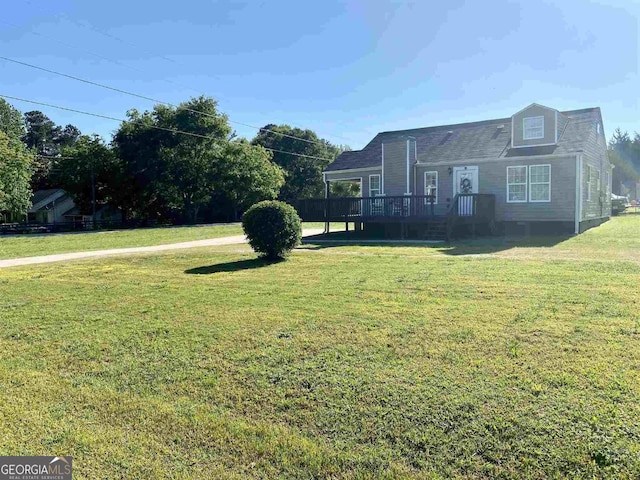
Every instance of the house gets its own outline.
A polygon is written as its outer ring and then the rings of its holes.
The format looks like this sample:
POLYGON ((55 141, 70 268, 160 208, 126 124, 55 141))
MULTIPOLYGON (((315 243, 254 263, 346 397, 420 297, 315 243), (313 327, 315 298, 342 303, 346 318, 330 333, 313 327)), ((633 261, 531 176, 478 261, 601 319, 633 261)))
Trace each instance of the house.
POLYGON ((347 181, 360 183, 360 199, 329 199, 311 201, 298 207, 303 219, 353 221, 357 229, 399 223, 401 235, 413 230, 428 236, 428 230, 415 229, 417 225, 438 224, 452 226, 484 224, 506 230, 517 229, 529 232, 580 233, 607 220, 611 212, 611 167, 606 154, 606 142, 600 109, 596 107, 562 112, 553 108, 533 103, 508 118, 378 133, 362 150, 343 152, 323 173, 328 198, 330 182, 347 181))
POLYGON ((64 214, 76 206, 71 196, 64 189, 47 189, 45 190, 39 190, 35 192, 32 198, 32 207, 28 210, 27 217, 28 223, 45 224, 53 224, 68 221, 64 218, 64 214))
POLYGON ((66 212, 63 216, 65 222, 72 222, 78 224, 86 224, 95 220, 95 222, 104 224, 109 223, 121 223, 123 219, 121 212, 107 205, 102 205, 96 211, 94 216, 90 212, 86 212, 82 210, 77 206, 66 212))
MULTIPOLYGON (((32 206, 27 215, 27 222, 31 224, 46 224, 51 225, 58 224, 63 226, 64 224, 80 226, 88 224, 94 220, 94 216, 89 212, 84 211, 77 206, 69 193, 62 189, 37 190, 32 197, 32 206)), ((120 212, 108 206, 102 205, 97 208, 95 215, 95 222, 122 222, 122 216, 120 212)))

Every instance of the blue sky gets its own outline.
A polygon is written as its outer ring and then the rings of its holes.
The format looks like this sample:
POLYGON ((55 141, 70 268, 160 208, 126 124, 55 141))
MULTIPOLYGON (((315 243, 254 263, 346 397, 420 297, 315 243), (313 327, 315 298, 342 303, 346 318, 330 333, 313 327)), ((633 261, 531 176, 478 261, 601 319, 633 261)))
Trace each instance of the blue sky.
MULTIPOLYGON (((335 1, 156 1, 16 0, 4 6, 0 24, 2 55, 174 103, 203 92, 214 97, 232 120, 257 126, 285 123, 311 129, 331 141, 360 149, 379 131, 506 117, 535 101, 561 110, 601 106, 608 138, 615 128, 640 132, 639 18, 640 2, 536 1, 335 1)), ((149 109, 152 103, 9 63, 0 60, 0 93, 123 118, 128 108, 149 109)), ((22 112, 39 108, 59 124, 75 123, 84 133, 99 133, 108 138, 118 123, 12 101, 22 112)), ((250 138, 256 133, 253 129, 234 124, 238 134, 250 138)))

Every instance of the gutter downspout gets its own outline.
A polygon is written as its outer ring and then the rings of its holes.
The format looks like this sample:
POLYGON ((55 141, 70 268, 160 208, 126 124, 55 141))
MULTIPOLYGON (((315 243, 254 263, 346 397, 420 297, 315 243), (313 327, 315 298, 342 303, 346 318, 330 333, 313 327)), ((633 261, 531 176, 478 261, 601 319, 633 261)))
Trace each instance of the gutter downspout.
POLYGON ((417 182, 417 167, 418 163, 417 158, 417 140, 414 139, 414 155, 413 172, 414 180, 413 187, 415 196, 416 195, 418 195, 417 182))
POLYGON ((381 143, 381 161, 382 165, 381 174, 381 194, 383 195, 385 194, 384 181, 385 177, 384 164, 384 143, 381 143))
POLYGON ((405 195, 410 195, 411 191, 410 190, 410 139, 407 139, 406 150, 406 186, 405 195))
POLYGON ((582 219, 583 195, 583 161, 582 154, 576 154, 576 193, 575 220, 575 234, 580 234, 580 224, 582 219))

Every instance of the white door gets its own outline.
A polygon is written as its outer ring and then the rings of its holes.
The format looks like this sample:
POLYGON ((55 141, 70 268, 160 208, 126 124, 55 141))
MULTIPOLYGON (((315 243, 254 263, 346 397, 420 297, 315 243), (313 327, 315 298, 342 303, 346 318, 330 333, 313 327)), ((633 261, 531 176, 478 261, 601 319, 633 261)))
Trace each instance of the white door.
MULTIPOLYGON (((453 187, 454 195, 459 194, 465 194, 478 193, 478 166, 469 166, 467 167, 455 167, 453 174, 454 183, 453 187)), ((463 216, 469 216, 473 214, 474 201, 476 200, 471 196, 460 196, 458 202, 458 215, 463 216)))

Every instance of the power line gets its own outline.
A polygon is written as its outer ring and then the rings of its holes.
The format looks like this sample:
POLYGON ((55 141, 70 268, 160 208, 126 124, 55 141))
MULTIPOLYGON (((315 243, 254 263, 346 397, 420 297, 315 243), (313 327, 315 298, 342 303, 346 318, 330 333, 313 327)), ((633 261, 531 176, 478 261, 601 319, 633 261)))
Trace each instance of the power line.
MULTIPOLYGON (((80 51, 97 58, 110 62, 119 66, 133 70, 144 74, 148 74, 145 70, 135 67, 96 53, 77 46, 77 45, 57 39, 57 38, 42 33, 34 30, 29 30, 29 33, 48 39, 60 44, 80 51)), ((184 88, 191 90, 200 94, 200 91, 173 81, 164 78, 163 81, 184 88)), ((3 19, 0 19, 0 23, 14 27, 21 28, 21 26, 7 21, 3 19)))
MULTIPOLYGON (((100 118, 122 122, 128 122, 136 124, 141 124, 144 126, 176 134, 181 134, 200 138, 216 140, 213 137, 200 134, 146 124, 144 122, 132 120, 127 120, 120 118, 73 109, 68 107, 64 107, 46 103, 3 94, 0 94, 1 98, 9 99, 52 108, 100 118)), ((267 150, 277 153, 281 153, 301 157, 327 161, 331 162, 332 160, 327 158, 284 151, 265 147, 261 147, 267 150)))
MULTIPOLYGON (((117 65, 143 73, 148 74, 145 70, 138 68, 87 50, 76 46, 75 44, 69 43, 39 32, 31 30, 31 33, 50 39, 56 42, 84 52, 88 54, 113 63, 117 65)), ((120 38, 114 35, 94 28, 89 25, 90 30, 121 42, 126 45, 129 45, 142 50, 141 47, 120 38)), ((206 96, 202 91, 181 83, 162 78, 160 80, 206 96)), ((176 61, 160 54, 159 58, 184 66, 184 64, 176 61)), ((254 129, 262 130, 258 127, 240 122, 231 122, 254 129)), ((19 25, 8 22, 5 20, 0 20, 0 22, 14 27, 21 28, 19 25)), ((333 134, 332 137, 340 138, 344 140, 350 140, 345 137, 333 134)), ((82 27, 85 27, 78 22, 68 18, 71 22, 82 27)), ((225 100, 223 96, 218 94, 214 97, 225 100)), ((50 14, 39 7, 35 7, 40 11, 50 14)), ((34 5, 31 1, 23 0, 29 4, 34 5)), ((262 129, 265 132, 270 130, 262 129)), ((270 132, 272 133, 279 134, 278 132, 270 132)))
MULTIPOLYGON (((134 97, 161 104, 177 108, 177 105, 150 97, 114 87, 60 72, 17 60, 2 56, 0 56, 0 59, 6 61, 42 71, 60 76, 84 83, 113 91, 134 97)), ((240 125, 256 129, 260 131, 276 134, 281 136, 298 140, 311 144, 326 146, 326 144, 320 141, 314 141, 279 132, 269 129, 255 126, 231 120, 227 115, 227 120, 231 123, 240 125)), ((218 118, 214 115, 185 107, 186 111, 214 118, 218 118)))
MULTIPOLYGON (((105 31, 97 28, 90 24, 82 23, 68 16, 64 16, 66 20, 82 28, 86 28, 100 35, 110 38, 130 47, 135 48, 148 55, 156 57, 179 66, 185 67, 187 65, 165 55, 159 55, 139 45, 105 31)), ((87 50, 80 49, 89 54, 127 68, 148 74, 146 71, 94 53, 87 50)), ((192 91, 202 95, 209 96, 200 89, 194 88, 179 82, 162 78, 160 80, 192 91)), ((55 15, 55 13, 44 9, 40 6, 29 0, 23 0, 23 2, 29 4, 37 10, 47 15, 55 15)), ((50 36, 45 36, 48 38, 71 47, 78 48, 76 45, 60 41, 50 36)), ((327 136, 349 141, 349 139, 335 134, 327 136)), ((225 100, 224 96, 216 94, 214 98, 225 100)), ((243 125, 252 128, 258 128, 253 126, 239 123, 239 125, 243 125)), ((4 23, 18 27, 20 25, 10 24, 4 20, 4 23)))
MULTIPOLYGON (((65 15, 66 20, 82 28, 86 28, 105 37, 113 39, 127 46, 136 48, 148 55, 154 55, 164 60, 175 64, 185 66, 175 60, 163 55, 157 55, 137 45, 116 36, 108 32, 98 29, 91 25, 84 24, 65 15)), ((23 0, 23 2, 28 4, 37 10, 49 16, 53 15, 56 13, 44 9, 30 0, 23 0)))

